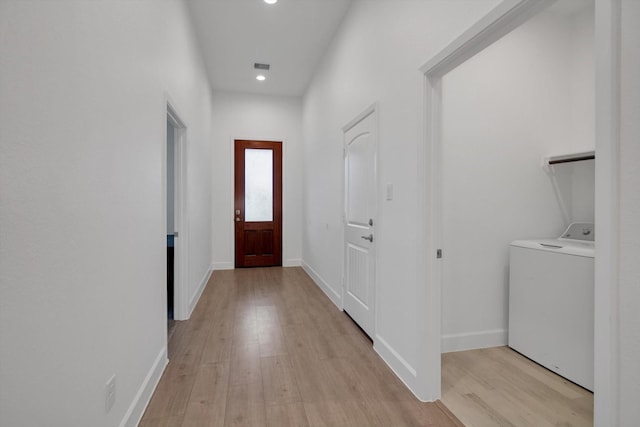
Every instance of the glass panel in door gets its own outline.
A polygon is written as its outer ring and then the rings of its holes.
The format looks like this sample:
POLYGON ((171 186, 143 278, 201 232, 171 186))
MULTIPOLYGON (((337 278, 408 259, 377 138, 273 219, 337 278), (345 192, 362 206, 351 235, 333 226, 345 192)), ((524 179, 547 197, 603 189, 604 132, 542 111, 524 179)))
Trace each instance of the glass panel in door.
POLYGON ((273 151, 268 149, 245 149, 245 222, 267 222, 273 220, 273 151))

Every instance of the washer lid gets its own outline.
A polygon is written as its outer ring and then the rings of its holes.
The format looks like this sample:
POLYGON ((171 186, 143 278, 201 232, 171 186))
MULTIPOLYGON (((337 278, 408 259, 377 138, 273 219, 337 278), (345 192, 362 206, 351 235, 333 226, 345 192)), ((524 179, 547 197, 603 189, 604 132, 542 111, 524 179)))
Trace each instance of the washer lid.
POLYGON ((544 251, 554 252, 562 254, 594 258, 595 252, 593 242, 585 242, 557 239, 538 239, 536 240, 517 240, 512 242, 511 246, 544 251))

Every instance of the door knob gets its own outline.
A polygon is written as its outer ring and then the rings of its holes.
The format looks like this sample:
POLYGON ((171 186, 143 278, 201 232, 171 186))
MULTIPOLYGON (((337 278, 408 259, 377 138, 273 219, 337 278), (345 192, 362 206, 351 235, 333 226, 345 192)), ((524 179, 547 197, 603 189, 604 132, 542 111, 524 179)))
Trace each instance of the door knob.
POLYGON ((362 239, 367 240, 371 242, 373 242, 373 235, 371 234, 368 236, 361 236, 362 239))

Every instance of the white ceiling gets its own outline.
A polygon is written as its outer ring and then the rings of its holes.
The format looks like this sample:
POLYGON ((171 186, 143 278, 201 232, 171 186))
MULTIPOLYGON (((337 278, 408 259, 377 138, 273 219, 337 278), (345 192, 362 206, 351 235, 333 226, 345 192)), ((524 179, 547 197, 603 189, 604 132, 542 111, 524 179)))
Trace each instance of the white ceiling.
POLYGON ((243 92, 295 96, 303 95, 316 67, 345 15, 351 0, 280 0, 274 5, 268 5, 262 0, 186 0, 205 61, 211 84, 214 90, 238 91, 243 92), (268 63, 271 67, 265 82, 258 82, 255 78, 257 72, 253 67, 255 62, 268 63))

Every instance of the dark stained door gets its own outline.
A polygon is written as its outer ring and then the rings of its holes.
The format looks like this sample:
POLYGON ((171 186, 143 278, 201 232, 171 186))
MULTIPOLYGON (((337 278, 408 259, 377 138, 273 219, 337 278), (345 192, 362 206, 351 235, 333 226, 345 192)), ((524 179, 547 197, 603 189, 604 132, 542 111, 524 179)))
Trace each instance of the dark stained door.
POLYGON ((235 205, 234 210, 235 232, 235 267, 261 267, 282 265, 282 146, 282 142, 264 141, 235 140, 235 205))

